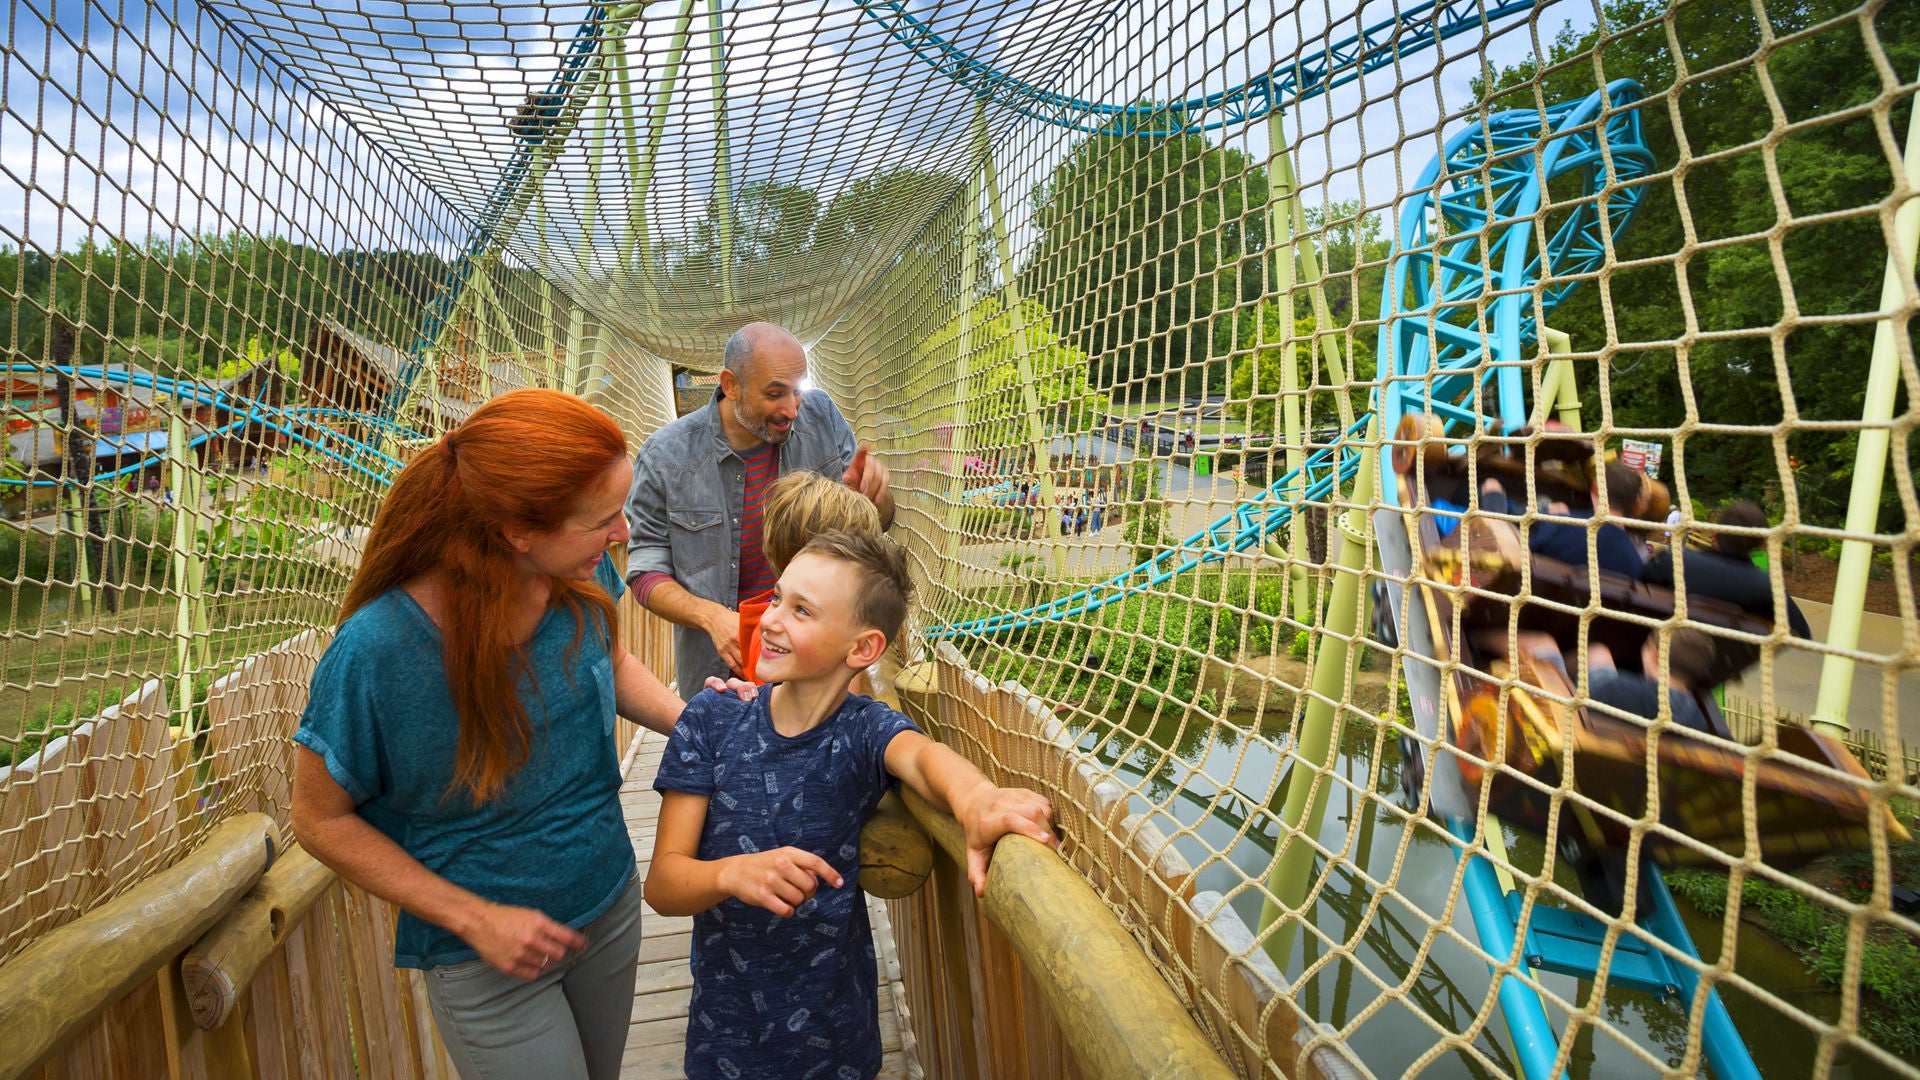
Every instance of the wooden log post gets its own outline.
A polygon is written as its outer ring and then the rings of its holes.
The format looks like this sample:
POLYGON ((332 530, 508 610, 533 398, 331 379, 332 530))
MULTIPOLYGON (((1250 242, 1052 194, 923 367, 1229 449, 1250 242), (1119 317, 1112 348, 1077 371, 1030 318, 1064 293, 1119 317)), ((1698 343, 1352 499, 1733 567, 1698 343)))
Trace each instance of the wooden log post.
POLYGON ((861 889, 871 895, 888 900, 904 898, 919 890, 932 872, 934 857, 931 842, 922 828, 901 803, 897 794, 888 793, 861 830, 859 882, 861 889))
MULTIPOLYGON (((1058 854, 1029 839, 1009 834, 996 845, 981 906, 989 919, 1004 933, 1056 1016, 1082 1075, 1114 1080, 1181 1077, 1185 1080, 1230 1080, 1234 1075, 1137 943, 1090 887, 1058 854)), ((965 867, 966 843, 959 823, 909 791, 903 791, 905 805, 954 864, 965 867)))
POLYGON ((314 904, 337 879, 334 873, 299 846, 291 847, 228 912, 188 949, 181 962, 181 979, 195 1024, 204 1031, 214 1031, 226 1023, 245 996, 254 977, 262 965, 298 927, 314 904))
POLYGON ((119 999, 177 955, 223 916, 232 903, 256 882, 272 860, 273 820, 265 814, 241 814, 215 827, 198 849, 90 913, 44 934, 0 969, 0 1079, 27 1076, 119 999))

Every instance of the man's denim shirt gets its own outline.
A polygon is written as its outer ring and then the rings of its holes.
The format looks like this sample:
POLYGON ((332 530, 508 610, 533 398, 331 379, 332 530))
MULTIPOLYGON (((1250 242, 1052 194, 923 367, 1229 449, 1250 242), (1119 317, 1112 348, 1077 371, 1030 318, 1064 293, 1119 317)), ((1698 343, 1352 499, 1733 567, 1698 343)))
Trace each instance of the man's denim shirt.
MULTIPOLYGON (((694 595, 738 609, 739 543, 744 490, 743 462, 727 441, 719 414, 717 394, 707 405, 661 428, 641 445, 626 511, 631 528, 627 574, 630 585, 647 572, 664 572, 694 595)), ((779 474, 806 469, 838 480, 849 464, 857 446, 849 424, 823 390, 806 391, 788 440, 780 447, 779 474)), ((684 700, 701 691, 706 677, 729 674, 705 630, 675 627, 678 691, 684 700)))

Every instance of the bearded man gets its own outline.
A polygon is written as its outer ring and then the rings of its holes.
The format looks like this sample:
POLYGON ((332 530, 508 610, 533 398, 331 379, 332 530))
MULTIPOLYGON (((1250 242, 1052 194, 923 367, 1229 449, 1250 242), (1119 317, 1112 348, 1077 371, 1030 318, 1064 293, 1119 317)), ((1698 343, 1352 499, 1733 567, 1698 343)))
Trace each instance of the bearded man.
POLYGON ((676 625, 677 686, 682 699, 691 699, 711 676, 725 677, 742 669, 739 603, 770 590, 776 577, 762 554, 762 504, 765 491, 784 473, 802 469, 838 478, 873 502, 885 527, 894 520, 888 469, 857 442, 844 416, 823 390, 805 388, 808 369, 805 349, 790 332, 764 321, 740 328, 726 344, 718 391, 707 405, 661 428, 640 446, 626 511, 630 526, 628 581, 639 604, 676 625))

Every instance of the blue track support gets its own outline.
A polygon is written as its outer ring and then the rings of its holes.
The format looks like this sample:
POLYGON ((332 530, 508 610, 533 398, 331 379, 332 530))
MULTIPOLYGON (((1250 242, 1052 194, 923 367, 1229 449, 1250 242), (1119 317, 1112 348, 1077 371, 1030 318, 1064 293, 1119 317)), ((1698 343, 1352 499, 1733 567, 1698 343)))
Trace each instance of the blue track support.
POLYGON ((55 366, 47 369, 35 365, 16 364, 4 366, 8 372, 38 374, 50 371, 67 376, 148 388, 183 401, 214 406, 242 418, 236 423, 262 425, 337 461, 379 485, 386 486, 402 466, 402 462, 367 444, 299 415, 309 410, 287 410, 195 383, 121 369, 92 366, 55 366), (369 468, 369 462, 384 469, 369 468))
POLYGON ((570 105, 571 94, 603 40, 610 5, 597 2, 579 27, 545 91, 530 102, 530 107, 520 115, 526 126, 516 129, 514 153, 495 184, 464 247, 453 263, 438 296, 429 307, 379 415, 388 421, 397 416, 418 377, 427 355, 438 339, 474 271, 505 242, 499 231, 533 170, 535 154, 555 137, 570 105))
MULTIPOLYGON (((1448 828, 1460 842, 1455 849, 1458 856, 1467 860, 1463 873, 1463 887, 1477 938, 1484 949, 1495 958, 1513 956, 1517 926, 1507 907, 1507 898, 1493 866, 1482 857, 1464 854, 1464 845, 1471 844, 1476 833, 1472 821, 1449 819, 1448 828)), ((1553 1066, 1559 1045, 1539 995, 1515 975, 1502 976, 1497 994, 1512 1046, 1526 1080, 1546 1080, 1555 1076, 1553 1066)))
MULTIPOLYGON (((1596 979, 1609 925, 1576 912, 1536 903, 1530 913, 1519 960, 1532 969, 1586 979, 1596 979)), ((1523 901, 1519 895, 1504 891, 1491 864, 1483 856, 1466 853, 1476 834, 1473 822, 1454 818, 1446 824, 1457 840, 1455 855, 1468 861, 1463 873, 1464 890, 1480 946, 1496 958, 1513 955, 1523 901)), ((1668 999, 1677 1008, 1688 1009, 1700 981, 1692 968, 1629 931, 1616 936, 1607 970, 1608 981, 1668 999)), ((1517 977, 1506 976, 1498 989, 1502 1012, 1526 1080, 1548 1080, 1558 1044, 1538 994, 1517 977)), ((1708 990, 1702 1025, 1702 1044, 1715 1080, 1760 1080, 1760 1074, 1717 990, 1708 990)), ((1647 864, 1641 871, 1649 877, 1650 909, 1639 914, 1639 928, 1689 959, 1699 961, 1699 954, 1657 867, 1647 864)))
POLYGON ((1296 59, 1230 90, 1176 103, 1122 106, 1097 103, 1045 90, 972 57, 910 12, 905 0, 861 3, 862 11, 929 66, 999 108, 1071 130, 1145 136, 1162 136, 1239 125, 1359 79, 1367 72, 1391 66, 1406 56, 1461 33, 1483 29, 1495 21, 1532 11, 1540 0, 1445 0, 1414 5, 1321 51, 1296 59))
MULTIPOLYGON (((1640 128, 1638 83, 1621 79, 1583 99, 1546 108, 1497 113, 1451 137, 1399 209, 1399 228, 1382 305, 1378 352, 1390 366, 1378 397, 1387 434, 1409 413, 1433 413, 1453 432, 1497 419, 1509 431, 1526 423, 1527 372, 1534 360, 1536 310, 1550 314, 1587 274, 1601 267, 1612 240, 1631 223, 1643 190, 1632 182, 1651 173, 1655 165, 1640 128), (1547 240, 1544 264, 1534 235, 1535 217, 1545 203, 1546 185, 1567 176, 1580 182, 1580 196, 1547 240)), ((1382 492, 1389 506, 1399 501, 1389 455, 1382 454, 1382 492)))
MULTIPOLYGON (((1718 991, 1709 989, 1702 1021, 1702 1041, 1707 1061, 1716 1080, 1760 1080, 1760 1074, 1718 991)), ((1648 864, 1642 871, 1650 875, 1651 909, 1641 919, 1642 925, 1689 958, 1699 960, 1698 952, 1658 869, 1648 864)), ((1689 1008, 1699 980, 1689 965, 1674 962, 1672 967, 1676 973, 1678 1007, 1689 1008)))

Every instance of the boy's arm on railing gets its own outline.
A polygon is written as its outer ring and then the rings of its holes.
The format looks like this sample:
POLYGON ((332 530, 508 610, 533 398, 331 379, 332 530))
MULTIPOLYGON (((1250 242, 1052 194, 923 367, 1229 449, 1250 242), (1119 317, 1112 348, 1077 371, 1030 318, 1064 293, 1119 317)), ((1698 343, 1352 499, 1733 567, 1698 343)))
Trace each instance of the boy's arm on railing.
POLYGON ((461 937, 498 971, 531 980, 569 951, 585 948, 586 937, 536 910, 493 903, 437 875, 359 815, 351 797, 330 774, 323 759, 307 747, 296 745, 292 827, 301 845, 316 858, 363 889, 461 937))
POLYGON ((902 731, 889 742, 885 755, 887 771, 938 810, 951 813, 964 827, 967 844, 967 875, 977 897, 984 894, 988 861, 996 840, 1009 833, 1019 833, 1049 846, 1055 842, 1050 827, 1052 809, 1046 797, 1025 788, 998 788, 967 760, 917 731, 902 731))
POLYGON ((791 846, 715 860, 700 860, 697 855, 710 797, 672 790, 663 791, 654 852, 644 890, 646 901, 662 916, 696 915, 731 897, 786 917, 815 892, 820 880, 842 888, 845 880, 820 856, 791 846))

